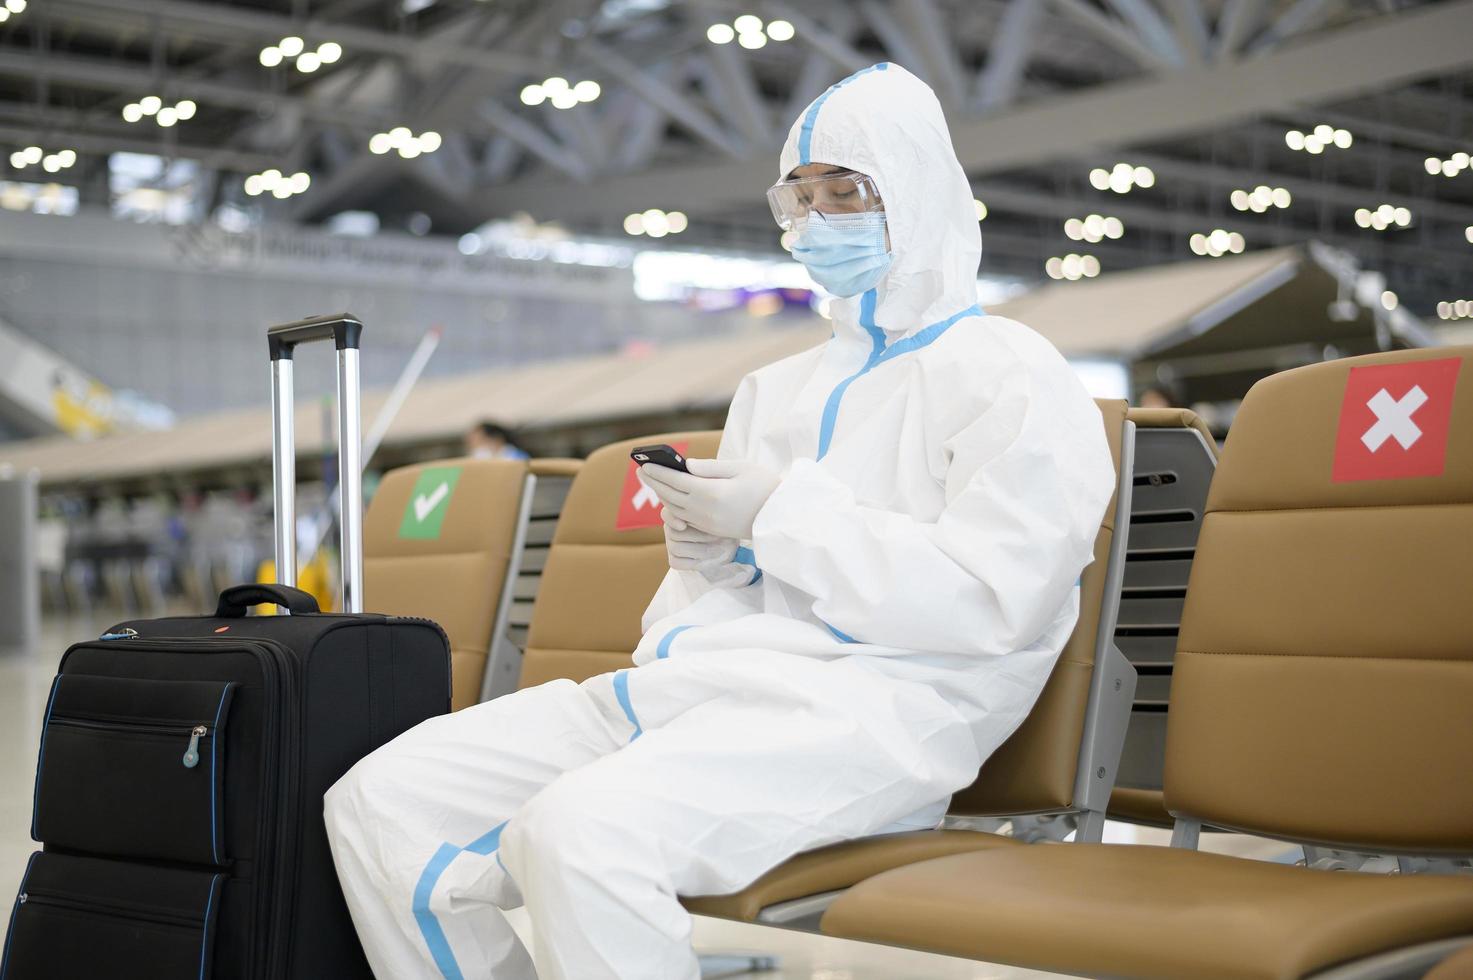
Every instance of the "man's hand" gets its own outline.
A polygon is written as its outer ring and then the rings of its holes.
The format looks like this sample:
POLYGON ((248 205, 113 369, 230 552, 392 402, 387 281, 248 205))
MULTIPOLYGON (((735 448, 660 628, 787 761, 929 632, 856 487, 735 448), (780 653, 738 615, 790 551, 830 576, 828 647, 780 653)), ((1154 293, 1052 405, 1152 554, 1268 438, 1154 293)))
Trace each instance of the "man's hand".
POLYGON ((734 562, 739 546, 734 539, 719 537, 690 527, 670 516, 667 510, 663 516, 668 563, 671 569, 686 571, 697 571, 712 585, 718 587, 734 587, 746 585, 752 581, 755 571, 754 567, 734 562))
POLYGON ((779 475, 763 466, 740 460, 687 459, 689 474, 666 467, 649 465, 640 467, 640 474, 645 483, 659 496, 672 523, 681 523, 719 537, 740 540, 750 539, 755 518, 779 483, 779 475))

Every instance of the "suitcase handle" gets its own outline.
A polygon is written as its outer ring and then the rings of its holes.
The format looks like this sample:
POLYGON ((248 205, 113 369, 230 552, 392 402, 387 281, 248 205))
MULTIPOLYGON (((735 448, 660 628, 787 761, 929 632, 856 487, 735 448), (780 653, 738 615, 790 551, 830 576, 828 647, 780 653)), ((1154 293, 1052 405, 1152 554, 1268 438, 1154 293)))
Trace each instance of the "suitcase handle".
POLYGON ((265 603, 273 603, 286 607, 292 614, 319 613, 319 608, 316 598, 310 593, 293 587, 274 584, 245 584, 225 589, 220 596, 215 616, 219 618, 241 618, 246 616, 250 606, 265 603))
POLYGON ((296 584, 295 466, 296 462, 293 395, 294 351, 296 344, 333 339, 337 348, 338 444, 341 544, 341 576, 344 612, 363 612, 362 505, 361 478, 362 474, 359 361, 362 323, 350 313, 319 316, 271 327, 267 330, 272 372, 274 548, 278 582, 288 587, 296 584))
POLYGON ((362 325, 351 313, 318 316, 291 323, 274 326, 268 329, 268 345, 272 361, 292 358, 295 346, 300 343, 329 339, 334 339, 337 350, 360 349, 362 325))

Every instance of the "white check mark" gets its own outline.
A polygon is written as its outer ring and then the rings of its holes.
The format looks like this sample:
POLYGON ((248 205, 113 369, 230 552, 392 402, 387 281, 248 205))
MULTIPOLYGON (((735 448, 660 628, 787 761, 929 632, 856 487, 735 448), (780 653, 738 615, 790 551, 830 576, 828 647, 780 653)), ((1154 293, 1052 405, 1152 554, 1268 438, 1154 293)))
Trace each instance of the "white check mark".
POLYGON ((430 513, 445 499, 449 492, 449 483, 442 483, 428 495, 418 495, 413 502, 417 521, 423 522, 430 513))

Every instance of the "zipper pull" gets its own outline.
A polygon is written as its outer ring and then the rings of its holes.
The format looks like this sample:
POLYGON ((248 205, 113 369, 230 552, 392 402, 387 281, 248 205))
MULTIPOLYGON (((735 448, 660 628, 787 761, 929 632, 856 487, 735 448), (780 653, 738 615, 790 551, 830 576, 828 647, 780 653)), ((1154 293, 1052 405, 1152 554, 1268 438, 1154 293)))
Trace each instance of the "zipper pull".
POLYGON ((125 628, 120 631, 104 633, 98 638, 102 640, 130 639, 139 636, 136 630, 129 628, 125 628))
POLYGON ((200 725, 192 729, 190 741, 187 749, 183 756, 182 762, 185 768, 194 768, 199 761, 198 744, 200 737, 208 733, 206 726, 200 725))
POLYGON ((21 892, 18 896, 18 904, 23 905, 27 903, 28 899, 28 894, 25 892, 21 892))

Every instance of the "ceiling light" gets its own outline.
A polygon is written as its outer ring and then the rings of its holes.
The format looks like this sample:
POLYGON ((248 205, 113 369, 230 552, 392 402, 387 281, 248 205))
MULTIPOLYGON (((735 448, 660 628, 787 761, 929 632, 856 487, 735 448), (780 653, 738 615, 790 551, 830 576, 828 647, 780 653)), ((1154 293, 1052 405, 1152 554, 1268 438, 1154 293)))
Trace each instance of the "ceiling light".
POLYGON ((271 191, 272 195, 278 199, 283 200, 292 196, 293 191, 289 183, 278 183, 271 191))
POLYGON ((577 105, 580 101, 571 89, 564 89, 552 93, 551 100, 552 105, 558 109, 570 109, 577 105))
POLYGON ((1250 206, 1250 201, 1248 193, 1241 189, 1236 189, 1231 192, 1230 201, 1233 207, 1239 211, 1248 211, 1250 206))
POLYGON ((1433 157, 1429 157, 1424 160, 1424 167, 1429 175, 1435 176, 1441 173, 1442 162, 1439 158, 1433 157))
POLYGON ((643 235, 644 231, 642 215, 638 213, 631 213, 625 217, 623 224, 623 228, 626 233, 634 236, 643 235))
POLYGON ((1335 134, 1335 128, 1327 124, 1318 124, 1313 131, 1314 136, 1322 141, 1327 143, 1331 141, 1335 134))
POLYGON ((42 165, 43 169, 49 173, 55 173, 62 169, 59 159, 54 155, 47 155, 43 158, 42 165))
POLYGON ((425 153, 432 153, 438 150, 442 144, 442 137, 437 131, 428 131, 421 134, 418 139, 420 149, 425 153))
POLYGON ((1082 257, 1077 254, 1071 253, 1063 257, 1061 270, 1065 279, 1072 281, 1076 281, 1083 276, 1083 264, 1082 257))
POLYGON ((973 203, 976 220, 980 222, 986 219, 988 213, 988 209, 984 202, 979 199, 974 199, 973 203))
POLYGON ((142 108, 136 103, 131 103, 123 107, 122 112, 122 116, 126 122, 133 123, 139 122, 143 116, 142 108))
POLYGON ((1301 132, 1297 130, 1288 130, 1285 135, 1285 142, 1289 149, 1296 151, 1301 151, 1305 149, 1305 135, 1301 132))
POLYGON ((1109 189, 1120 194, 1128 193, 1133 187, 1133 178, 1129 175, 1123 176, 1117 172, 1110 174, 1109 181, 1109 189))
POLYGON ((658 209, 648 209, 642 213, 641 217, 645 233, 654 238, 663 237, 671 231, 668 217, 664 212, 658 209))
POLYGON ((1272 190, 1272 203, 1277 207, 1281 209, 1288 208, 1292 203, 1292 196, 1286 188, 1279 187, 1272 190))
POLYGON ((1312 136, 1306 138, 1304 147, 1305 151, 1313 155, 1317 155, 1322 153, 1325 147, 1325 143, 1312 136))
POLYGON ((261 176, 261 186, 267 190, 272 190, 280 183, 283 178, 282 171, 272 168, 262 172, 261 176))
POLYGON ((20 151, 16 151, 11 153, 9 158, 12 168, 17 169, 22 169, 28 165, 28 161, 24 153, 20 151))
POLYGON ((1399 304, 1397 293, 1386 289, 1381 295, 1381 304, 1384 309, 1388 311, 1392 311, 1396 309, 1399 304))
POLYGON ((526 105, 531 106, 535 106, 540 104, 547 99, 547 95, 542 86, 534 83, 523 87, 520 93, 520 99, 526 105))
POLYGON ((392 146, 397 147, 405 145, 412 140, 413 135, 409 128, 404 126, 398 126, 390 130, 387 134, 392 141, 392 146))
POLYGON ((0 23, 6 22, 10 16, 10 12, 7 8, 0 7, 0 23))
POLYGON ((759 49, 766 45, 767 41, 766 35, 759 32, 753 32, 749 33, 743 33, 738 36, 738 42, 741 46, 750 50, 754 50, 759 49))
POLYGON ((264 188, 261 175, 252 175, 247 177, 244 183, 244 189, 246 194, 250 196, 258 196, 263 192, 264 188))
POLYGON ((591 102, 597 99, 601 94, 601 87, 598 82, 591 80, 584 80, 579 82, 573 87, 572 92, 579 102, 591 102))
POLYGON ((10 13, 19 14, 23 12, 27 9, 27 0, 6 0, 5 7, 10 13))
POLYGON ((471 232, 463 235, 458 239, 457 247, 461 254, 469 256, 477 253, 481 248, 483 243, 480 235, 471 232))
POLYGON ((797 231, 790 229, 783 232, 779 239, 779 243, 782 248, 787 251, 791 251, 795 244, 797 239, 797 231))
POLYGON ((40 146, 32 145, 27 147, 22 151, 26 159, 29 164, 36 164, 42 161, 44 154, 40 146))
POLYGON ((1135 182, 1138 186, 1149 189, 1155 185, 1155 176, 1153 171, 1149 167, 1141 166, 1137 166, 1134 170, 1134 176, 1135 182))
POLYGON ((140 108, 144 115, 152 116, 159 112, 162 106, 162 101, 158 96, 150 95, 140 100, 139 104, 140 108))
POLYGON ((1053 279, 1058 280, 1063 278, 1062 265, 1062 260, 1058 257, 1050 257, 1045 264, 1045 270, 1047 275, 1053 279))
POLYGON ((421 148, 416 140, 410 139, 399 144, 397 149, 400 156, 405 159, 412 159, 421 155, 421 148))
POLYGON ((68 168, 74 165, 77 159, 77 155, 75 151, 70 149, 62 149, 57 155, 63 167, 68 168))
POLYGON ((553 76, 544 80, 541 87, 550 98, 560 92, 568 91, 570 87, 568 81, 564 78, 560 76, 553 76))
POLYGON ((262 49, 259 56, 259 61, 261 65, 269 68, 279 66, 282 62, 284 57, 280 49, 274 46, 269 46, 262 49))
POLYGON ((723 23, 715 23, 708 28, 706 36, 710 42, 718 45, 730 43, 735 37, 735 31, 730 25, 723 23))
POLYGON ((304 52, 296 59, 296 66, 298 70, 304 73, 313 73, 321 67, 321 62, 319 57, 313 52, 304 52))
POLYGON ((795 35, 795 29, 789 21, 779 19, 769 22, 766 27, 766 34, 774 41, 781 42, 789 40, 795 35))
POLYGON ((682 233, 688 226, 688 218, 683 212, 677 211, 671 211, 666 216, 668 226, 671 233, 682 233))
POLYGON ((1347 149, 1351 147, 1353 143, 1353 135, 1348 131, 1344 129, 1336 129, 1332 136, 1332 140, 1335 146, 1341 149, 1347 149))
POLYGON ((295 172, 290 179, 290 186, 293 193, 299 194, 305 192, 310 186, 311 181, 310 175, 304 172, 295 172))
POLYGON ((278 44, 278 48, 282 55, 289 57, 296 57, 303 53, 305 49, 305 43, 301 37, 295 36, 286 36, 278 44))
POLYGON ((1064 231, 1067 237, 1074 241, 1082 240, 1084 233, 1083 222, 1076 218, 1070 218, 1064 224, 1064 231))
POLYGON ((162 107, 155 116, 158 125, 165 128, 173 126, 178 121, 176 109, 170 107, 162 107))
POLYGON ((1112 216, 1107 216, 1104 220, 1104 232, 1106 237, 1113 240, 1117 240, 1123 237, 1124 231, 1124 227, 1123 222, 1119 218, 1112 216))
POLYGON ((343 53, 342 46, 336 42, 328 41, 319 46, 316 53, 322 64, 332 64, 337 62, 341 57, 343 53))
POLYGON ((749 14, 745 14, 736 18, 733 25, 738 33, 754 33, 761 32, 763 28, 763 22, 759 17, 749 14))
POLYGON ((192 100, 186 99, 176 103, 174 109, 176 116, 180 121, 187 121, 191 119, 196 115, 197 109, 197 104, 192 100))
POLYGON ((1448 302, 1442 301, 1437 304, 1437 313, 1440 319, 1449 319, 1452 315, 1452 307, 1448 302))
POLYGON ((1450 159, 1460 170, 1468 168, 1473 160, 1467 152, 1457 151, 1450 159))
POLYGON ((1473 225, 1469 225, 1465 230, 1465 236, 1469 243, 1473 245, 1473 225))
POLYGON ((1240 254, 1246 249, 1246 242, 1244 236, 1236 232, 1231 232, 1228 237, 1228 250, 1235 254, 1240 254))
POLYGON ((1110 172, 1102 168, 1096 168, 1090 171, 1089 179, 1091 184, 1095 189, 1103 191, 1109 189, 1110 185, 1110 172))
POLYGON ((1397 207, 1394 212, 1394 219, 1396 224, 1400 227, 1407 227, 1411 224, 1412 216, 1410 210, 1404 207, 1397 207))
POLYGON ((375 154, 381 155, 389 152, 393 147, 393 141, 387 133, 377 133, 370 139, 369 144, 370 151, 375 154))
POLYGON ((1363 228, 1369 228, 1371 225, 1371 213, 1368 209, 1360 208, 1355 211, 1354 216, 1357 225, 1363 228))
POLYGON ((1098 276, 1101 270, 1101 266, 1097 257, 1093 255, 1084 255, 1081 259, 1081 271, 1086 278, 1093 278, 1098 276))

